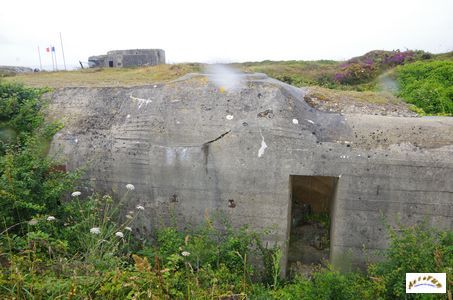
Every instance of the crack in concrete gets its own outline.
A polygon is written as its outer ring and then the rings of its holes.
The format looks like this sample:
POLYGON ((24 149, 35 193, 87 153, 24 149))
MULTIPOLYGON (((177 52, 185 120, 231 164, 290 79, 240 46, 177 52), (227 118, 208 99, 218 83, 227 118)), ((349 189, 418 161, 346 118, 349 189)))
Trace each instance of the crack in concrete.
POLYGON ((204 162, 206 174, 208 174, 208 166, 209 148, 210 144, 211 144, 221 139, 225 136, 231 132, 231 130, 228 130, 228 131, 222 134, 216 138, 206 142, 202 144, 201 148, 203 152, 204 156, 204 162))
POLYGON ((214 139, 207 142, 203 143, 203 145, 207 145, 215 142, 219 140, 231 132, 231 130, 228 131, 222 134, 218 137, 214 139))

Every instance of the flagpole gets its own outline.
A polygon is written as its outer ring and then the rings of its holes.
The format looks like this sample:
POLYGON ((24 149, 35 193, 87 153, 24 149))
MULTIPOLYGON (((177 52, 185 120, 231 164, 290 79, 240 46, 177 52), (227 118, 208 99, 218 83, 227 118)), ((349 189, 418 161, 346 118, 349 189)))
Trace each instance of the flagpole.
POLYGON ((57 58, 56 53, 54 45, 52 48, 54 55, 55 59, 56 71, 58 71, 58 69, 57 58))
POLYGON ((67 70, 65 61, 65 57, 64 52, 63 45, 61 32, 59 33, 60 37, 60 40, 62 52, 63 59, 64 65, 65 70, 67 70))
POLYGON ((53 56, 52 48, 51 47, 53 46, 50 46, 49 49, 51 51, 49 51, 51 55, 52 63, 52 70, 55 71, 54 57, 53 56))
POLYGON ((40 65, 40 71, 42 71, 42 63, 41 59, 40 50, 39 46, 37 46, 38 50, 39 61, 40 65))

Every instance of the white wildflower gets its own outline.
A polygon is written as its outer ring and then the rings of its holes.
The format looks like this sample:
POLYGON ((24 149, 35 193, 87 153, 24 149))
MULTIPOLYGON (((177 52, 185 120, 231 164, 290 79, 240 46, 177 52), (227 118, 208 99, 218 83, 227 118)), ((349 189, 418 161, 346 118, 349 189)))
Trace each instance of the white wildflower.
POLYGON ((121 232, 119 231, 115 233, 115 236, 121 238, 125 237, 123 236, 125 235, 121 232))
POLYGON ((184 251, 180 254, 185 257, 186 257, 190 255, 190 252, 186 251, 184 251))
POLYGON ((81 192, 80 191, 76 191, 72 193, 71 196, 73 197, 77 197, 81 195, 81 192))
POLYGON ((100 228, 98 227, 94 227, 90 229, 90 233, 95 234, 100 234, 100 228))
POLYGON ((128 231, 132 231, 132 228, 127 226, 124 228, 124 229, 128 231))
POLYGON ((31 219, 28 223, 29 225, 33 226, 37 224, 38 222, 39 221, 35 219, 31 219))
POLYGON ((232 115, 227 115, 226 118, 227 120, 231 120, 235 117, 232 115))
POLYGON ((138 210, 142 210, 142 212, 145 208, 142 206, 141 205, 137 205, 136 208, 138 210))
POLYGON ((293 119, 292 122, 294 124, 299 124, 299 121, 297 119, 293 119))
POLYGON ((136 188, 135 187, 133 184, 127 184, 126 187, 127 190, 132 191, 136 188))
POLYGON ((133 216, 132 216, 128 214, 126 216, 127 219, 133 219, 133 216))
POLYGON ((57 219, 53 216, 48 216, 47 219, 47 221, 53 221, 57 219))

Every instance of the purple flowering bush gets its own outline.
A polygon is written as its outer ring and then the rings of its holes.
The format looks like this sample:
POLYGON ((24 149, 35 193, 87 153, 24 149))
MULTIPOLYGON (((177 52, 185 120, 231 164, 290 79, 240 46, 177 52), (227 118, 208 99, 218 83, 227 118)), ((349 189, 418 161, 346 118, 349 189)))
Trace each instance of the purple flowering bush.
POLYGON ((385 57, 384 61, 384 65, 392 66, 401 65, 407 62, 415 60, 414 59, 415 54, 414 52, 409 50, 407 51, 401 52, 398 50, 393 53, 385 57))
POLYGON ((366 83, 376 78, 381 72, 393 67, 417 60, 425 59, 429 59, 431 55, 422 51, 411 51, 413 50, 402 51, 398 50, 390 51, 377 50, 366 53, 365 55, 353 58, 340 65, 340 70, 335 74, 333 79, 335 83, 346 85, 354 85, 366 83))
POLYGON ((348 84, 350 85, 363 83, 367 82, 375 77, 378 69, 376 67, 373 63, 368 64, 364 63, 348 63, 343 65, 341 71, 335 74, 335 81, 341 84, 348 84))

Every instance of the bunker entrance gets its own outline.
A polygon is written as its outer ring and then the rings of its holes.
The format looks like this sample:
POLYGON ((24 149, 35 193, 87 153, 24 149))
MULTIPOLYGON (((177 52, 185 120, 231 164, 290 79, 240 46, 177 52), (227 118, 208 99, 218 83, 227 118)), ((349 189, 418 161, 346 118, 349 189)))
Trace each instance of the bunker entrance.
POLYGON ((113 67, 113 61, 109 61, 109 67, 113 67))
POLYGON ((338 178, 327 176, 306 176, 290 175, 291 201, 291 218, 290 237, 288 253, 288 263, 290 274, 309 272, 313 265, 319 264, 323 261, 329 259, 330 253, 330 238, 331 218, 336 189, 338 178))

